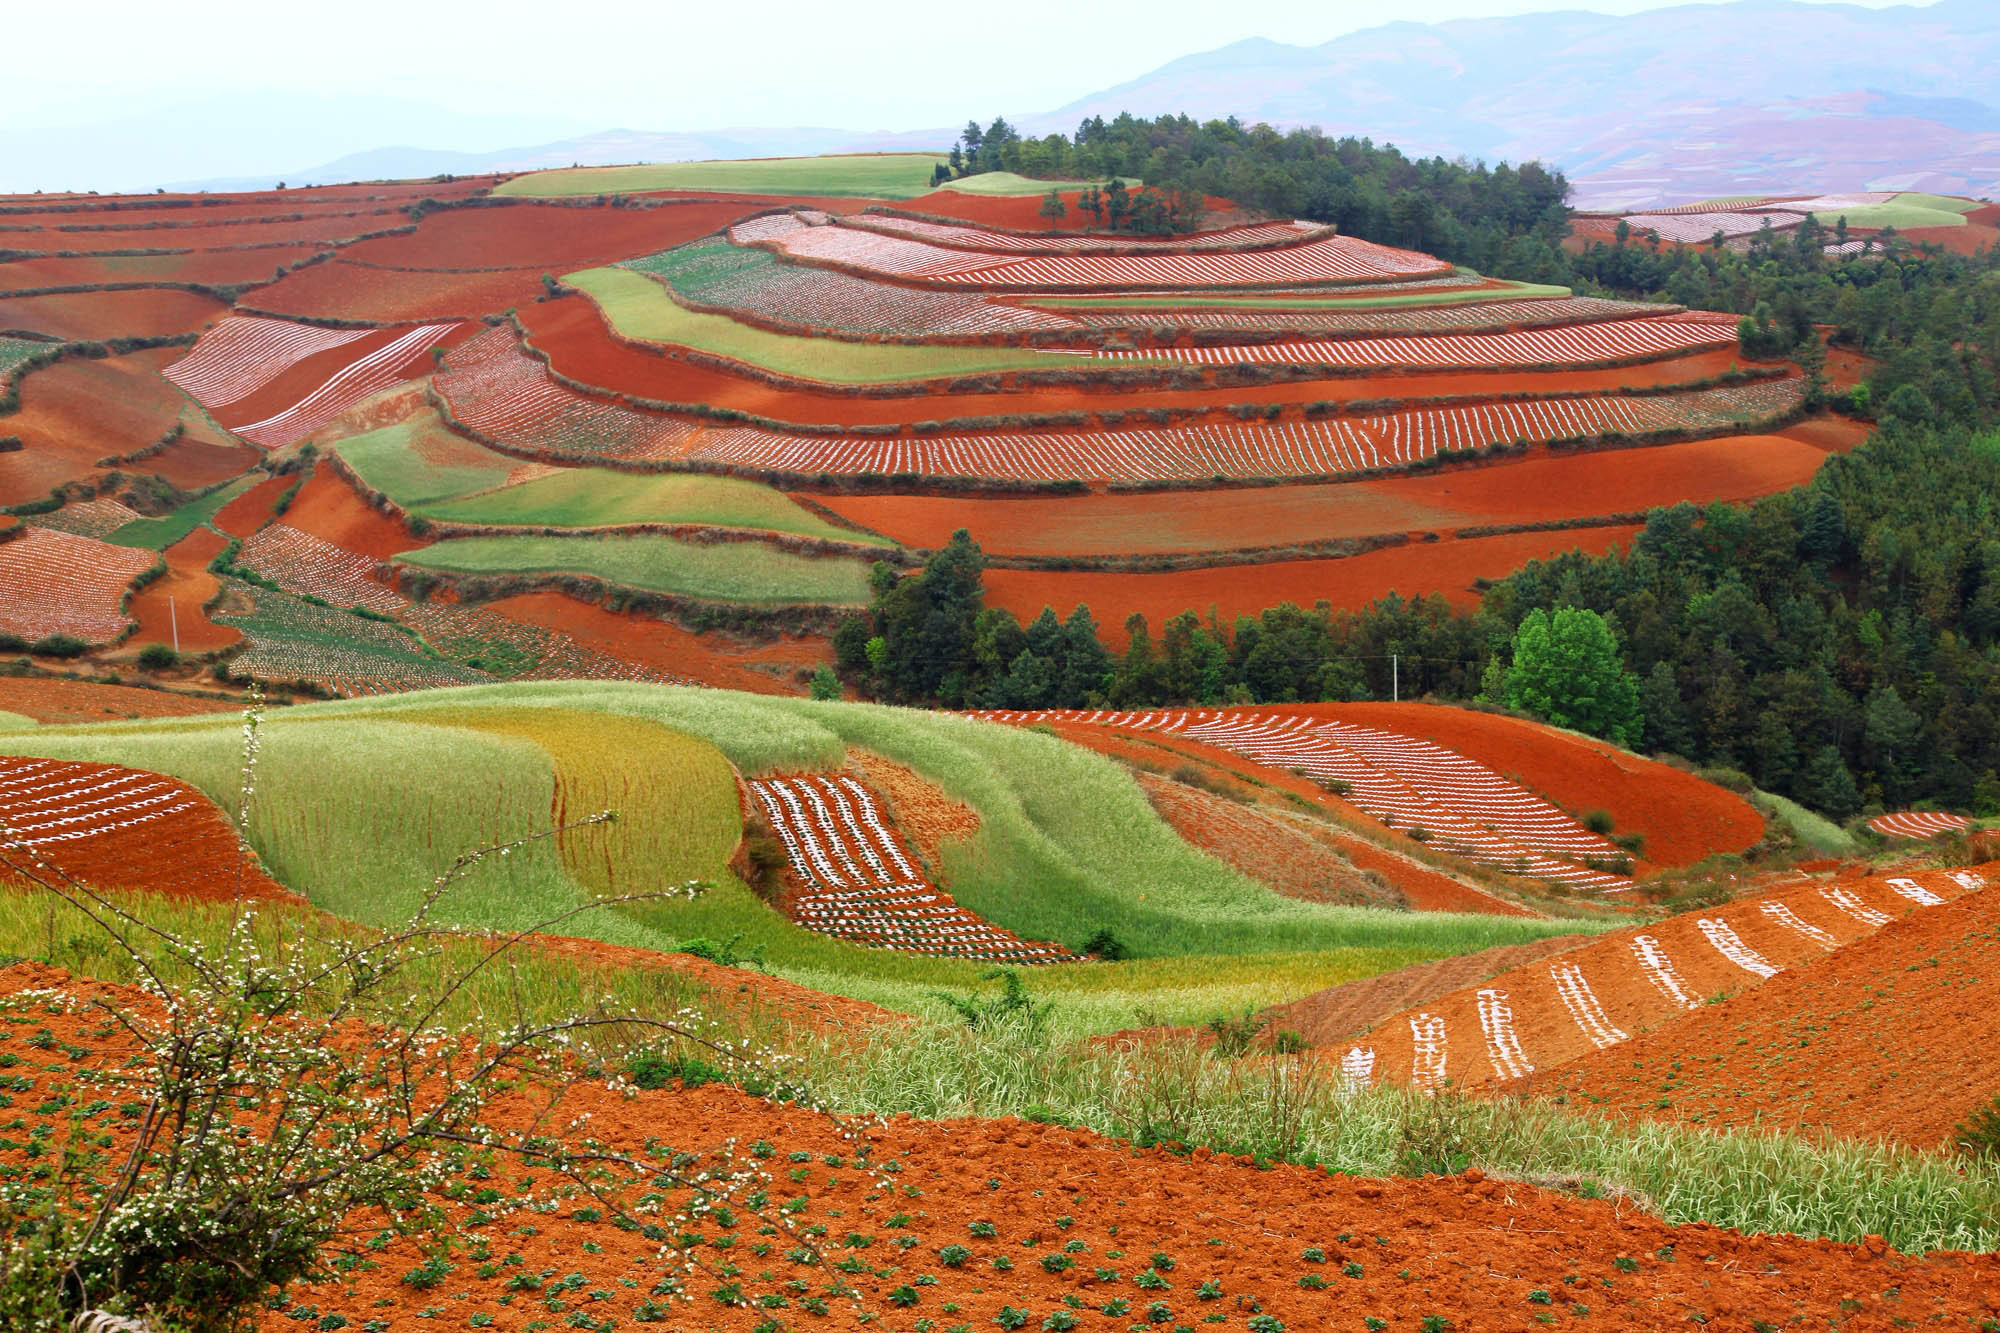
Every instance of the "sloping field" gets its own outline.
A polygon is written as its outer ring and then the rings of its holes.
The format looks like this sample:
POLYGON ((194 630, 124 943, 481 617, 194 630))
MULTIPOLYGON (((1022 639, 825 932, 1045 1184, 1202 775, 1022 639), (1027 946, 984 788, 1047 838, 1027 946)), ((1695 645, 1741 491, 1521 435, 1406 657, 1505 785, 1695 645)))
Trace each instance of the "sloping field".
POLYGON ((1100 351, 1099 358, 1119 361, 1162 356, 1192 364, 1220 365, 1279 364, 1377 367, 1432 366, 1455 368, 1495 366, 1585 365, 1669 357, 1700 348, 1730 346, 1737 340, 1734 331, 1716 323, 1680 321, 1671 317, 1574 324, 1556 328, 1485 334, 1434 334, 1426 337, 1354 338, 1332 341, 1288 342, 1239 347, 1178 348, 1160 352, 1100 351))
POLYGON ((191 655, 229 648, 242 641, 240 630, 211 623, 204 609, 220 590, 220 581, 207 567, 225 548, 228 540, 213 530, 203 526, 163 551, 168 571, 133 596, 127 609, 138 626, 133 638, 136 643, 160 643, 191 655))
POLYGON ((30 528, 18 538, 0 543, 0 631, 33 640, 52 635, 67 635, 97 644, 118 638, 131 623, 119 607, 130 584, 158 561, 154 552, 109 545, 101 541, 42 528, 30 528))
POLYGON ((0 677, 0 709, 44 723, 65 725, 150 718, 241 712, 239 700, 74 680, 37 677, 0 677))
POLYGON ((342 258, 387 268, 456 271, 491 269, 532 269, 536 274, 591 266, 680 245, 717 230, 750 210, 742 203, 682 200, 635 208, 523 203, 505 207, 456 208, 427 214, 412 233, 378 238, 344 248, 342 258))
POLYGON ((0 757, 0 875, 6 879, 5 860, 17 859, 102 890, 135 889, 181 897, 216 898, 232 901, 294 898, 244 853, 236 831, 214 804, 183 782, 161 775, 112 766, 0 757))
POLYGON ((1970 827, 1970 820, 1963 816, 1948 813, 1920 811, 1905 811, 1882 815, 1869 820, 1868 826, 1883 837, 1914 840, 1925 840, 1942 834, 1960 831, 1970 827))
MULTIPOLYGON (((1758 1125, 1865 1138, 1879 1136, 1925 1148, 1948 1142, 1957 1124, 1989 1099, 2000 1073, 2000 1049, 1990 1037, 2000 998, 2000 895, 1988 886, 1940 906, 1916 907, 1906 897, 1886 903, 1865 884, 1790 896, 1806 899, 1845 891, 1899 919, 1831 953, 1600 1053, 1585 1054, 1536 1082, 1536 1093, 1606 1107, 1628 1114, 1715 1127, 1758 1125)), ((1987 866, 1950 875, 1921 874, 1906 880, 1948 899, 1968 877, 2000 884, 2000 868, 1987 866)))
POLYGON ((167 337, 195 332, 227 309, 222 302, 208 296, 175 288, 0 297, 0 331, 28 331, 68 341, 98 341, 124 337, 167 337))
MULTIPOLYGON (((43 498, 57 486, 93 475, 99 459, 145 448, 159 441, 181 418, 183 400, 156 372, 176 356, 174 349, 160 349, 101 359, 72 358, 34 371, 20 381, 20 411, 0 420, 0 434, 20 438, 22 449, 0 454, 0 504, 12 505, 43 498)), ((221 477, 235 472, 228 460, 221 477)))
POLYGON ((907 199, 927 193, 933 168, 946 159, 937 154, 911 153, 658 164, 616 167, 588 167, 538 172, 515 177, 496 186, 493 193, 505 197, 550 197, 694 191, 746 194, 907 199))
POLYGON ((280 281, 247 295, 240 310, 286 317, 315 317, 385 324, 412 324, 438 320, 471 319, 528 304, 543 295, 540 270, 516 269, 462 273, 373 267, 337 258, 293 272, 280 281))
POLYGON ((586 540, 534 537, 454 537, 397 558, 408 567, 468 575, 574 574, 620 586, 697 599, 761 604, 864 605, 868 601, 867 564, 853 558, 800 556, 751 543, 697 543, 657 535, 601 536, 586 540))
POLYGON ((1829 954, 1837 954, 1900 918, 1934 910, 1985 886, 1987 869, 1881 876, 1794 888, 1609 934, 1540 964, 1502 974, 1484 985, 1427 1002, 1418 1010, 1386 1019, 1342 1056, 1342 1067, 1360 1082, 1382 1081, 1424 1088, 1513 1082, 1622 1045, 1640 1033, 1677 1028, 1713 996, 1744 993, 1736 1024, 1730 1024, 1732 1061, 1755 1053, 1751 1043, 1736 1044, 1742 1014, 1768 995, 1761 984, 1796 969, 1804 986, 1829 954))

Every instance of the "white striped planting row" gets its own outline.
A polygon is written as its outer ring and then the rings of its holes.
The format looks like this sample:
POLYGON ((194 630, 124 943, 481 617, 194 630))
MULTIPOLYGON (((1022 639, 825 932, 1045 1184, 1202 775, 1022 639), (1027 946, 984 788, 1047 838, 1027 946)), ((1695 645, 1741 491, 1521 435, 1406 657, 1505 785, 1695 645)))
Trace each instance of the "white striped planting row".
POLYGON ((200 805, 185 789, 156 775, 128 770, 107 770, 104 766, 7 757, 0 757, 0 851, 9 847, 37 849, 87 839, 157 821, 200 805))
MULTIPOLYGON (((1504 1081, 1522 1078, 1536 1069, 1515 1028, 1523 987, 1535 992, 1530 1003, 1538 1003, 1543 987, 1536 968, 1521 968, 1466 994, 1434 1000, 1406 1019, 1411 1040, 1410 1087, 1434 1092, 1445 1081, 1452 1015, 1476 1014, 1493 1078, 1504 1081)), ((1816 894, 1738 904, 1735 910, 1741 919, 1767 921, 1771 927, 1828 952, 1871 933, 1894 918, 1864 903, 1854 883, 1819 887, 1816 894), (1853 925, 1843 926, 1847 941, 1802 917, 1797 909, 1815 900, 1838 908, 1853 925)), ((1588 1050, 1604 1049, 1629 1041, 1634 1034, 1609 1018, 1585 970, 1593 959, 1609 966, 1617 955, 1597 945, 1551 961, 1545 973, 1556 1011, 1565 1015, 1575 1030, 1572 1038, 1553 1037, 1544 1060, 1559 1065, 1588 1050)), ((1656 932, 1674 926, 1673 920, 1626 938, 1632 958, 1665 1003, 1644 1010, 1641 1032, 1701 1006, 1656 932)), ((1731 922, 1715 915, 1696 919, 1696 936, 1728 965, 1760 983, 1784 970, 1743 941, 1731 922)), ((1924 909, 1987 886, 1980 872, 1956 871, 1935 876, 1930 887, 1908 876, 1866 882, 1924 909)), ((1339 1057, 1344 1086, 1367 1087, 1377 1070, 1379 1053, 1374 1046, 1356 1044, 1339 1057)), ((1400 1023, 1386 1019, 1383 1031, 1400 1034, 1400 1023)))
POLYGON ((255 421, 233 426, 234 434, 267 448, 281 448, 305 438, 351 407, 402 380, 401 368, 416 356, 437 344, 459 326, 455 321, 418 326, 395 335, 371 349, 366 349, 288 407, 255 421))
POLYGON ((113 546, 99 540, 47 528, 31 527, 22 536, 0 544, 0 631, 32 640, 62 633, 96 644, 118 638, 129 622, 119 605, 133 580, 153 567, 159 557, 152 551, 113 546))
POLYGON ((1491 331, 1608 319, 1657 316, 1665 312, 1659 305, 1584 297, 1567 297, 1524 300, 1499 299, 1381 309, 1349 308, 1355 303, 1330 300, 1276 307, 1243 308, 1171 307, 1063 310, 1077 323, 1093 328, 1285 331, 1362 334, 1372 332, 1418 334, 1491 331))
POLYGON ((1869 820, 1868 827, 1886 837, 1919 840, 1924 840, 1947 833, 1958 832, 1970 827, 1971 821, 1963 816, 1940 812, 1906 811, 1882 815, 1869 820))
POLYGON ((290 367, 311 356, 368 337, 373 329, 330 329, 263 316, 229 316, 202 334, 188 354, 162 372, 165 377, 212 410, 246 399, 290 367))
POLYGON ((1147 350, 1099 350, 1097 357, 1110 360, 1163 359, 1215 366, 1254 364, 1332 365, 1363 367, 1470 367, 1585 364, 1645 357, 1663 357, 1736 342, 1735 333, 1719 326, 1660 318, 1616 320, 1500 332, 1349 339, 1147 350))
POLYGON ((1687 214, 1654 213, 1629 215, 1624 218, 1637 238, 1654 232, 1665 242, 1692 244, 1710 241, 1719 230, 1726 239, 1746 237, 1759 231, 1768 223, 1774 230, 1795 226, 1804 219, 1804 211, 1773 210, 1765 212, 1716 211, 1687 214))
POLYGON ((993 232, 976 226, 937 223, 893 215, 864 214, 839 218, 837 225, 904 236, 940 246, 1021 254, 1081 254, 1143 247, 1148 251, 1193 253, 1257 244, 1290 242, 1323 230, 1323 225, 1305 221, 1252 223, 1217 231, 1177 237, 1099 236, 1070 234, 1028 235, 993 232))

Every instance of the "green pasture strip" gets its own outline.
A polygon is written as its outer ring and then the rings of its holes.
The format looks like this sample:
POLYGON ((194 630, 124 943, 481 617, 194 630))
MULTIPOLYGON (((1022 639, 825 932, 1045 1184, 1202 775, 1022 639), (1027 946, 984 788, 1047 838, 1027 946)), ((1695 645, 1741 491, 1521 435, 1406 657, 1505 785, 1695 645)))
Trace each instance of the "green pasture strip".
POLYGON ((1903 202, 1907 195, 1889 203, 1820 212, 1813 215, 1825 226, 1831 227, 1844 219, 1852 229, 1878 229, 1892 227, 1899 231, 1935 227, 1956 227, 1966 225, 1966 219, 1962 211, 1954 208, 1943 208, 1903 202))
POLYGON ((164 551, 210 521, 230 501, 265 479, 262 473, 250 472, 197 498, 172 513, 160 517, 139 519, 121 526, 104 539, 110 544, 130 548, 164 551))
POLYGON ((0 710, 0 730, 9 730, 23 728, 32 728, 39 725, 38 720, 24 715, 0 710))
POLYGON ((410 567, 476 575, 579 574, 627 587, 706 600, 750 603, 858 606, 869 601, 868 563, 850 557, 808 557, 749 542, 696 543, 657 535, 581 537, 506 536, 454 538, 395 558, 410 567))
POLYGON ((493 195, 515 197, 572 197, 604 194, 684 191, 820 197, 907 199, 929 193, 932 172, 946 158, 940 154, 912 153, 670 163, 560 169, 522 175, 495 187, 493 195))
MULTIPOLYGON (((1011 172, 984 172, 954 180, 939 188, 950 192, 987 197, 1019 197, 1044 196, 1052 190, 1068 191, 1087 189, 1093 184, 1102 186, 1107 181, 1083 181, 1028 178, 1011 172)), ((1122 181, 1128 188, 1137 189, 1144 183, 1137 177, 1122 177, 1122 181)), ((1075 220, 1067 224, 1075 227, 1075 220)), ((1072 214, 1073 219, 1081 216, 1072 214)))
POLYGON ((818 517, 771 487, 741 479, 700 474, 653 473, 633 475, 604 469, 574 468, 515 485, 441 503, 421 505, 414 511, 425 518, 458 523, 586 529, 634 524, 679 524, 771 532, 833 541, 892 547, 887 539, 839 527, 818 517))
POLYGON ((1753 805, 1768 818, 1783 825, 1803 844, 1821 856, 1839 858, 1863 856, 1866 850, 1854 836, 1822 816, 1782 796, 1759 790, 1749 796, 1753 805))
POLYGON ((1622 1189, 1649 1201, 1642 1209, 1676 1225, 1700 1222, 1753 1234, 1789 1234, 1856 1244, 1875 1234, 1906 1254, 1942 1249, 1984 1253, 2000 1244, 2000 1163, 1869 1143, 1814 1141, 1773 1131, 1731 1131, 1602 1117, 1534 1097, 1432 1096, 1391 1087, 1345 1093, 1328 1060, 1231 1060, 1183 1041, 1122 1050, 1053 1041, 1013 1027, 982 1034, 940 1024, 882 1033, 864 1050, 823 1044, 807 1057, 814 1094, 836 1109, 886 1117, 901 1113, 924 1119, 1029 1116, 1129 1139, 1166 1140, 1363 1176, 1448 1174, 1475 1166, 1504 1180, 1592 1182, 1601 1194, 1622 1189))
POLYGON ((780 334, 737 322, 725 316, 698 312, 680 306, 660 283, 624 267, 604 267, 565 275, 564 282, 591 297, 617 335, 637 341, 672 344, 745 363, 793 379, 842 384, 907 382, 1016 370, 1089 369, 1088 363, 1074 356, 1004 348, 860 343, 835 339, 780 334))
POLYGON ((1182 296, 1058 296, 1027 298, 1022 304, 1045 309, 1068 310, 1218 309, 1284 313, 1366 310, 1564 298, 1575 295, 1570 287, 1509 281, 1507 290, 1484 289, 1394 293, 1373 297, 1357 297, 1313 301, 1286 294, 1263 296, 1200 295, 1182 296))
POLYGON ((422 506, 504 486, 521 463, 449 432, 432 414, 424 413, 393 425, 344 439, 332 447, 368 487, 385 495, 405 510, 415 511, 422 506))
POLYGON ((1914 206, 1951 212, 1964 215, 1983 207, 1982 201, 1963 197, 1947 196, 1918 192, 1902 192, 1897 195, 1892 204, 1914 206))

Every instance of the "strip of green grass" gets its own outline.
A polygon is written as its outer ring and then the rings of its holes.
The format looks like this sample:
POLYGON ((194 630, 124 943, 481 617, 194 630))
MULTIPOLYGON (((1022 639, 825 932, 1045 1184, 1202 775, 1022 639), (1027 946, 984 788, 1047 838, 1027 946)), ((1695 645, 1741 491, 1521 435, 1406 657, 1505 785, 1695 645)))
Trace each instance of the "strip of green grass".
POLYGON ((762 531, 887 547, 894 545, 883 538, 840 528, 814 515, 771 487, 739 479, 698 474, 622 474, 603 469, 575 468, 509 487, 419 509, 424 517, 453 522, 501 525, 564 527, 582 529, 637 524, 687 524, 762 531))
POLYGON ((504 486, 520 463, 449 431, 433 414, 425 413, 395 424, 339 441, 333 448, 368 487, 389 497, 397 506, 413 511, 430 504, 504 486))
POLYGON ((1313 301, 1282 294, 1263 296, 1223 296, 1045 297, 1028 299, 1022 303, 1041 308, 1103 310, 1136 309, 1220 309, 1279 312, 1311 312, 1365 310, 1563 298, 1574 295, 1572 289, 1563 286, 1510 282, 1507 289, 1441 290, 1393 293, 1375 297, 1358 297, 1313 301))
POLYGON ((197 498, 173 513, 159 517, 141 519, 125 524, 104 539, 110 544, 130 548, 163 551, 211 520, 228 502, 265 479, 263 473, 251 472, 197 498))
POLYGON ((1853 228, 1879 229, 1892 227, 1900 231, 1922 228, 1964 226, 1966 222, 1963 212, 1955 208, 1941 208, 1906 202, 1910 197, 1921 198, 1925 196, 1901 196, 1889 203, 1822 212, 1815 215, 1822 224, 1831 227, 1843 219, 1853 228))
POLYGON ((602 194, 683 191, 807 196, 906 199, 930 192, 931 174, 945 158, 937 154, 856 155, 572 168, 532 173, 504 182, 493 190, 495 195, 522 197, 567 197, 602 194))
POLYGON ((606 267, 569 274, 563 280, 593 299, 617 335, 637 341, 672 344, 739 361, 794 379, 840 384, 909 382, 1004 371, 1089 368, 1073 356, 1003 348, 874 344, 779 334, 739 323, 724 316, 691 311, 675 302, 664 285, 624 267, 606 267))
POLYGON ((397 557, 397 561, 412 567, 475 575, 580 574, 625 587, 705 600, 759 604, 862 606, 869 600, 868 564, 858 559, 806 557, 747 542, 698 543, 651 535, 581 538, 510 536, 455 538, 397 557))

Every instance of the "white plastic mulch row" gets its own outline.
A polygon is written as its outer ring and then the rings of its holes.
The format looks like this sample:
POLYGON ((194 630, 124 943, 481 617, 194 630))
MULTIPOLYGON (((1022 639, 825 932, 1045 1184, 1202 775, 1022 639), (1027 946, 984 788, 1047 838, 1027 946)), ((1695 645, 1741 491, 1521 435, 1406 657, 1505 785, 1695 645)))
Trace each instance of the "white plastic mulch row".
POLYGON ((0 851, 8 847, 38 848, 95 837, 163 819, 201 804, 176 783, 144 772, 107 770, 103 766, 0 756, 0 844, 0 851))
POLYGON ((1971 826, 1971 821, 1963 816, 1939 812, 1906 811, 1881 815, 1869 821, 1869 828, 1886 837, 1922 840, 1948 833, 1961 831, 1971 826))
POLYGON ((324 381, 287 407, 260 420, 234 427, 235 434, 267 448, 280 448, 307 437, 349 408, 380 391, 393 386, 402 379, 401 368, 416 356, 434 346, 457 327, 456 321, 419 326, 404 332, 340 367, 324 381))
POLYGON ((1152 351, 1106 350, 1097 353, 1103 359, 1167 358, 1189 363, 1222 366, 1252 364, 1326 364, 1363 367, 1469 367, 1586 364, 1632 358, 1665 356, 1736 342, 1736 332, 1718 325, 1658 318, 1615 320, 1504 332, 1304 341, 1236 346, 1173 348, 1152 351))
POLYGON ((367 337, 373 329, 333 329, 262 316, 229 316, 202 334, 188 354, 162 372, 165 377, 212 410, 246 399, 295 364, 321 352, 367 337))

